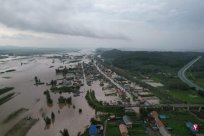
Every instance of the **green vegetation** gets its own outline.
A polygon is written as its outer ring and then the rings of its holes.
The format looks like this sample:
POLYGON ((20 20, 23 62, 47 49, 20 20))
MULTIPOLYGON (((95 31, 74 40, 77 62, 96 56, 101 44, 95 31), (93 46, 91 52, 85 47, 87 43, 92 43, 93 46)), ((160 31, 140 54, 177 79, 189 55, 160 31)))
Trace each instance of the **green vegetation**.
POLYGON ((85 97, 88 102, 89 105, 97 111, 99 111, 111 113, 115 113, 120 114, 124 113, 124 107, 110 106, 110 105, 105 103, 104 105, 103 102, 100 101, 100 102, 95 98, 95 94, 94 91, 88 91, 86 95, 86 97, 85 97))
POLYGON ((10 91, 14 89, 14 87, 3 87, 5 88, 1 88, 0 91, 0 95, 1 95, 10 91))
POLYGON ((177 99, 181 100, 185 103, 200 104, 204 104, 204 98, 200 95, 198 95, 198 93, 194 91, 190 90, 169 90, 171 91, 166 91, 166 92, 177 99))
POLYGON ((204 120, 204 111, 190 111, 194 114, 200 119, 204 120))
MULTIPOLYGON (((196 92, 181 81, 177 76, 178 70, 193 59, 200 55, 203 55, 203 53, 183 52, 153 52, 131 51, 126 51, 112 50, 110 51, 104 51, 101 55, 104 60, 104 62, 98 59, 98 62, 122 76, 123 76, 132 81, 135 82, 141 86, 147 88, 151 91, 158 97, 159 97, 162 103, 200 103, 198 104, 204 103, 203 97, 204 95, 202 92, 196 92), (153 87, 141 81, 144 79, 151 79, 154 81, 162 83, 165 86, 161 87, 153 87)), ((204 63, 202 63, 202 66, 197 66, 203 70, 204 68, 204 63)), ((204 81, 204 80, 200 80, 200 83, 204 81)))
POLYGON ((62 129, 64 130, 60 130, 61 136, 69 136, 69 133, 67 129, 62 129))
POLYGON ((200 86, 204 88, 204 58, 202 57, 201 59, 192 66, 191 66, 187 72, 187 77, 193 81, 195 83, 200 86))
POLYGON ((82 113, 82 109, 80 107, 79 112, 80 113, 82 113))
POLYGON ((137 136, 147 136, 147 133, 145 133, 145 128, 143 122, 140 118, 135 112, 131 111, 124 113, 129 116, 133 123, 132 128, 128 128, 128 131, 130 135, 137 136))
POLYGON ((28 120, 25 118, 21 120, 13 127, 4 135, 7 136, 26 136, 27 133, 30 129, 38 120, 36 119, 32 119, 28 120))
POLYGON ((45 82, 41 82, 41 80, 36 76, 34 77, 35 83, 35 85, 43 85, 44 83, 45 82))
POLYGON ((167 72, 169 73, 176 72, 184 65, 194 58, 198 56, 196 53, 192 53, 174 52, 158 52, 132 51, 128 51, 110 50, 112 51, 107 51, 102 53, 102 57, 105 58, 105 63, 108 63, 113 65, 119 68, 127 70, 138 75, 142 74, 146 75, 159 72, 167 72))
POLYGON ((51 120, 47 115, 44 119, 44 120, 46 124, 46 125, 50 125, 51 124, 51 120))
POLYGON ((147 132, 146 134, 145 132, 145 128, 143 126, 142 122, 139 123, 135 125, 133 125, 133 127, 129 129, 128 128, 129 134, 139 136, 148 136, 147 132))
MULTIPOLYGON (((147 136, 147 133, 145 132, 145 128, 143 123, 141 119, 137 116, 135 112, 126 112, 125 114, 129 116, 133 123, 133 124, 132 128, 128 128, 128 134, 132 136, 147 136)), ((119 129, 119 125, 120 123, 118 122, 123 122, 122 120, 119 120, 115 121, 107 121, 106 131, 106 135, 108 136, 110 135, 117 136, 121 136, 119 129)))
POLYGON ((106 132, 106 136, 121 136, 118 125, 119 124, 108 122, 106 128, 107 128, 106 132))
POLYGON ((51 80, 51 82, 50 83, 52 87, 57 85, 57 80, 51 80))
POLYGON ((58 99, 58 103, 61 104, 70 104, 68 105, 72 104, 72 97, 65 98, 62 96, 61 95, 58 99))
MULTIPOLYGON (((173 132, 175 135, 176 136, 187 136, 191 134, 191 133, 187 128, 185 123, 189 121, 193 122, 191 123, 196 123, 200 125, 201 126, 203 126, 204 126, 204 122, 200 121, 197 119, 192 115, 188 112, 163 112, 160 114, 163 114, 169 117, 170 118, 163 121, 167 126, 168 126, 173 128, 173 132)), ((201 128, 199 132, 200 133, 204 133, 204 128, 202 127, 201 128)))
POLYGON ((14 69, 9 69, 11 70, 7 70, 4 72, 13 72, 17 70, 14 69))
POLYGON ((51 98, 50 93, 47 89, 45 92, 44 90, 44 95, 46 95, 47 104, 50 105, 54 104, 53 103, 53 100, 51 98))
POLYGON ((5 96, 1 98, 0 99, 0 105, 1 105, 13 98, 14 94, 15 95, 14 91, 13 93, 10 93, 5 96))
POLYGON ((53 121, 54 123, 55 117, 55 115, 53 111, 51 114, 52 123, 53 121))
POLYGON ((19 116, 21 114, 27 111, 28 111, 28 109, 22 108, 21 108, 17 110, 12 113, 5 118, 2 123, 7 123, 12 120, 19 116))
POLYGON ((60 92, 58 93, 62 92, 66 93, 65 92, 71 93, 69 92, 75 92, 79 91, 80 87, 81 86, 64 86, 60 87, 52 87, 51 90, 53 92, 60 92))

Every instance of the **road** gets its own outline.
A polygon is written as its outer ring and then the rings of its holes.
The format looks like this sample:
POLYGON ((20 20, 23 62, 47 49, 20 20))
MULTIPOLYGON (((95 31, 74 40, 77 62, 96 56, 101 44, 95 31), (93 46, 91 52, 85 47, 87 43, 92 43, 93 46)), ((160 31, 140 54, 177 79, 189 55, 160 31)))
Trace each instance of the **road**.
POLYGON ((194 59, 187 64, 179 70, 178 75, 179 78, 185 83, 189 86, 191 87, 195 87, 197 91, 198 90, 204 91, 204 89, 197 85, 191 81, 186 77, 185 72, 195 63, 202 57, 200 56, 199 56, 195 59, 194 59))
POLYGON ((104 125, 104 127, 103 136, 106 136, 106 132, 107 120, 105 120, 104 125))
MULTIPOLYGON (((124 90, 124 88, 113 80, 113 79, 107 76, 98 66, 94 63, 98 71, 103 75, 109 80, 116 86, 118 86, 116 87, 122 90, 124 90)), ((131 104, 135 103, 133 100, 132 96, 126 91, 127 98, 128 96, 130 98, 130 102, 131 104)))

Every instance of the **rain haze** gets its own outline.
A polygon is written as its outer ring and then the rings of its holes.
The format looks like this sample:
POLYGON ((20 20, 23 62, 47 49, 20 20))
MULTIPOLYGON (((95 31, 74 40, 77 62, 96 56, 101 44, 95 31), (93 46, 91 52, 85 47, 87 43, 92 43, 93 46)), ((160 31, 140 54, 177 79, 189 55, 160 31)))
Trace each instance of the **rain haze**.
POLYGON ((70 0, 1 0, 0 5, 0 46, 13 45, 28 47, 64 47, 71 48, 75 47, 82 48, 96 48, 101 47, 124 48, 132 48, 146 50, 202 50, 204 46, 204 42, 203 38, 204 32, 204 0, 148 0, 70 0))

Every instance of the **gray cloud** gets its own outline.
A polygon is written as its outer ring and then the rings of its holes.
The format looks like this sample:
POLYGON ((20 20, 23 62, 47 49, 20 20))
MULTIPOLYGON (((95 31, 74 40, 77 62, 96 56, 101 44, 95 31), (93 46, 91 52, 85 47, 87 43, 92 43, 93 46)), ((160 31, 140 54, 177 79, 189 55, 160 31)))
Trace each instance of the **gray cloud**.
POLYGON ((81 3, 79 3, 79 0, 74 1, 70 0, 66 1, 66 0, 55 1, 41 0, 35 1, 37 0, 29 0, 25 1, 19 0, 3 0, 0 5, 0 22, 8 26, 8 27, 12 27, 17 28, 23 30, 31 30, 39 32, 43 32, 61 34, 79 36, 91 37, 113 39, 126 39, 125 35, 122 34, 118 31, 111 31, 111 29, 114 29, 114 25, 106 25, 109 23, 108 20, 102 19, 93 14, 92 10, 89 9, 92 5, 88 0, 81 3))
MULTIPOLYGON (((10 28, 19 30, 19 34, 15 34, 12 39, 20 39, 24 35, 20 33, 28 31, 32 33, 45 35, 46 38, 38 42, 34 36, 32 42, 37 44, 44 43, 48 44, 46 36, 49 36, 51 43, 49 44, 58 43, 65 45, 70 41, 70 45, 75 45, 82 46, 88 45, 92 47, 97 46, 108 46, 113 46, 117 47, 160 48, 168 49, 171 48, 176 48, 181 45, 185 48, 201 48, 204 43, 203 38, 200 36, 204 34, 204 4, 203 0, 134 0, 0 0, 0 22, 10 28), (22 35, 19 37, 15 35, 22 35)), ((7 37, 5 42, 9 42, 9 37, 7 37)), ((14 43, 19 41, 11 41, 14 43)), ((24 43, 29 43, 29 40, 24 43)), ((31 37, 26 39, 32 39, 31 37)))

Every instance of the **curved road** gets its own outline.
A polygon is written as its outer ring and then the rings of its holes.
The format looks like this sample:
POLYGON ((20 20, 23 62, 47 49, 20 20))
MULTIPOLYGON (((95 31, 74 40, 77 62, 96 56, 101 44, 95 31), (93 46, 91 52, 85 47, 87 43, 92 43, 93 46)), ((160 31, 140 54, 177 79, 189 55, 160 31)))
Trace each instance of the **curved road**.
POLYGON ((185 75, 185 73, 187 70, 188 69, 202 57, 200 56, 199 56, 195 59, 194 59, 187 64, 178 71, 178 77, 185 83, 189 86, 191 87, 195 87, 197 91, 198 90, 204 91, 204 89, 194 83, 188 79, 185 75))

